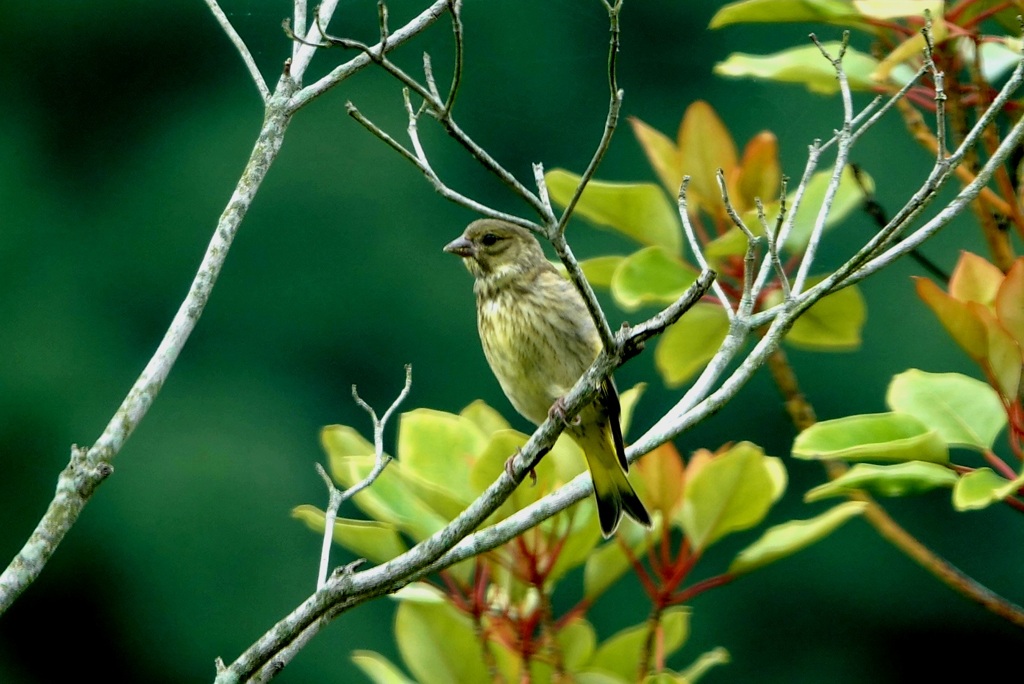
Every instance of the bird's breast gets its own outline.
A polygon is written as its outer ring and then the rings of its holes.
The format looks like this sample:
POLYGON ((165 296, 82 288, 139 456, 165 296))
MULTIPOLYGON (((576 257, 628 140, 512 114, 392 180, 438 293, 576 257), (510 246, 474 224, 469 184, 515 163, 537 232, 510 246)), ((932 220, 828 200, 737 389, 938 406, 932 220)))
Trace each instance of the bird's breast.
POLYGON ((527 290, 508 289, 478 297, 478 327, 485 355, 492 370, 513 406, 525 417, 535 423, 543 422, 552 404, 567 392, 592 362, 597 352, 586 325, 590 319, 577 320, 579 312, 563 301, 527 290))

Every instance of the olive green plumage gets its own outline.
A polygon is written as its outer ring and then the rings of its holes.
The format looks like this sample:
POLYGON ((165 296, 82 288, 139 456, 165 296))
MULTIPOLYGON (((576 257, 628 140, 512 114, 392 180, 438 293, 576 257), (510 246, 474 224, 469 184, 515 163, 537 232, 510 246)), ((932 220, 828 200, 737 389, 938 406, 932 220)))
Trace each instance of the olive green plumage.
MULTIPOLYGON (((601 339, 579 292, 548 262, 537 240, 528 230, 503 221, 484 219, 471 223, 461 236, 444 247, 445 251, 460 256, 475 279, 478 328, 485 356, 508 399, 520 414, 538 426, 591 365, 601 350, 601 339)), ((615 531, 624 512, 644 525, 650 525, 649 515, 625 476, 627 468, 620 424, 620 403, 612 380, 604 382, 597 399, 566 427, 566 431, 584 451, 593 480, 601 528, 606 538, 615 531)))

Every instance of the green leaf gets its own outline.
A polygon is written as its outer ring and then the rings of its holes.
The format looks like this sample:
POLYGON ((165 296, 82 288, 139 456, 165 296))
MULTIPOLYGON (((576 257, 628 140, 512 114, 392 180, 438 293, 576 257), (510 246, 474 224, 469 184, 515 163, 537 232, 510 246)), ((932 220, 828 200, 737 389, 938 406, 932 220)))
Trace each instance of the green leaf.
POLYGON ((744 574, 793 554, 824 538, 853 516, 861 514, 867 507, 868 503, 851 501, 839 505, 809 520, 795 520, 769 528, 762 537, 739 553, 730 566, 729 574, 744 574))
MULTIPOLYGON (((608 255, 588 259, 578 262, 589 283, 594 287, 602 287, 607 288, 611 286, 613 274, 626 257, 615 255, 608 255)), ((560 268, 564 271, 564 267, 559 263, 560 268)))
POLYGON ((730 663, 730 654, 725 648, 717 647, 704 653, 681 673, 681 681, 685 684, 695 684, 705 674, 714 667, 730 663))
MULTIPOLYGON (((472 466, 469 479, 475 498, 504 472, 507 459, 513 456, 528 441, 529 436, 514 430, 509 429, 495 432, 472 466)), ((524 481, 502 505, 492 523, 509 515, 529 505, 552 491, 556 477, 555 464, 545 457, 533 468, 538 482, 534 485, 524 481)))
MULTIPOLYGON (((599 226, 612 228, 645 245, 661 246, 674 255, 681 252, 682 240, 680 220, 675 205, 670 203, 659 186, 649 183, 614 183, 591 180, 576 206, 575 212, 599 226)), ((555 169, 544 175, 551 199, 565 207, 571 198, 581 177, 561 169, 555 169)))
POLYGON ((642 249, 623 259, 613 273, 611 281, 611 291, 617 303, 628 311, 633 311, 645 305, 672 303, 688 289, 696 280, 698 271, 661 247, 655 246, 642 249))
POLYGON ((634 134, 645 153, 649 162, 670 196, 677 196, 683 175, 679 150, 675 142, 667 136, 635 117, 629 117, 629 121, 633 129, 634 134))
POLYGON ((592 658, 596 645, 596 633, 592 625, 586 620, 582 618, 575 618, 556 632, 555 638, 561 648, 564 665, 567 672, 573 672, 585 666, 592 658))
MULTIPOLYGON (((737 227, 733 226, 707 243, 704 249, 705 256, 710 260, 718 260, 728 257, 745 255, 748 245, 748 240, 745 234, 737 227)), ((754 235, 759 236, 763 234, 760 224, 756 221, 752 222, 748 221, 748 216, 744 214, 741 218, 754 235)))
POLYGON ((484 682, 490 679, 482 657, 480 644, 474 632, 471 620, 447 602, 429 603, 401 601, 396 615, 395 635, 398 648, 406 665, 420 684, 449 684, 453 682, 484 682))
POLYGON ((855 286, 850 286, 826 296, 817 302, 797 319, 784 339, 793 346, 812 350, 827 351, 853 350, 861 345, 861 331, 866 320, 866 305, 859 289, 855 286))
MULTIPOLYGON (((735 52, 714 66, 713 71, 718 75, 736 78, 749 78, 803 84, 809 91, 824 94, 838 93, 839 87, 836 73, 831 63, 824 58, 816 45, 791 48, 765 56, 735 52)), ((879 62, 869 55, 848 47, 842 64, 852 91, 870 91, 877 85, 870 77, 879 62)), ((833 55, 838 54, 839 42, 825 42, 825 47, 833 55)))
MULTIPOLYGON (((634 681, 638 664, 649 629, 647 624, 643 623, 620 631, 601 644, 588 667, 621 677, 627 681, 634 681)), ((689 633, 689 622, 691 610, 685 607, 674 607, 665 611, 659 624, 662 632, 659 642, 666 657, 676 651, 687 640, 689 633)))
POLYGON ((330 425, 324 427, 320 434, 321 444, 328 457, 328 463, 333 479, 347 488, 355 484, 362 478, 350 479, 355 476, 347 468, 339 471, 335 461, 353 456, 363 456, 376 454, 374 446, 359 434, 354 428, 344 425, 330 425))
POLYGON ((731 3, 718 10, 709 24, 709 28, 716 29, 733 24, 750 23, 823 22, 844 25, 862 19, 861 15, 848 0, 745 0, 731 3))
POLYGON ((459 415, 469 420, 477 426, 484 435, 490 435, 499 430, 505 430, 510 428, 509 424, 501 414, 482 400, 476 400, 464 408, 459 415))
POLYGON ((805 495, 805 501, 812 502, 831 497, 847 495, 855 491, 866 491, 878 496, 894 497, 914 495, 939 487, 952 487, 959 479, 954 472, 939 464, 920 461, 909 461, 892 465, 881 465, 862 463, 856 464, 844 474, 829 482, 809 490, 805 495))
POLYGON ((957 510, 962 511, 982 509, 994 503, 1001 501, 1015 492, 1024 485, 1024 475, 1018 477, 1011 481, 1004 478, 987 467, 982 467, 961 477, 954 488, 953 493, 953 505, 957 510))
POLYGON ((671 387, 679 386, 700 370, 717 352, 728 333, 729 327, 728 317, 721 305, 707 303, 697 303, 676 323, 669 327, 658 342, 655 352, 655 362, 658 370, 666 384, 671 387))
POLYGON ((488 438, 472 420, 466 417, 428 409, 418 409, 402 415, 398 433, 398 452, 404 478, 421 499, 445 518, 452 519, 476 497, 478 489, 470 482, 471 467, 488 443, 488 438))
POLYGON ((632 420, 633 415, 637 404, 647 388, 647 383, 641 381, 629 389, 619 393, 620 403, 620 425, 623 436, 627 436, 632 420))
MULTIPOLYGON (((333 540, 359 556, 367 559, 376 564, 384 563, 405 552, 407 548, 396 528, 393 524, 376 521, 368 521, 336 518, 332 535, 333 540)), ((300 505, 292 510, 292 517, 298 519, 319 534, 323 534, 326 517, 324 512, 312 505, 300 505)))
POLYGON ((410 679, 396 666, 379 653, 366 650, 358 650, 352 652, 351 659, 374 684, 417 684, 410 679))
MULTIPOLYGON (((824 201, 831 178, 831 171, 823 171, 814 174, 808 184, 796 213, 792 229, 785 242, 785 248, 792 252, 802 252, 807 246, 820 209, 824 201)), ((851 168, 847 166, 843 172, 829 213, 824 224, 825 229, 831 228, 843 221, 850 213, 860 209, 864 200, 864 192, 861 187, 861 182, 868 191, 874 191, 874 182, 867 174, 860 172, 860 183, 851 168)), ((791 206, 795 196, 795 191, 787 197, 787 206, 791 206)))
POLYGON ((894 377, 888 388, 886 399, 887 405, 895 411, 913 416, 930 429, 935 430, 947 445, 965 447, 983 451, 991 448, 996 438, 1006 424, 1006 414, 997 393, 988 384, 958 373, 928 373, 914 368, 894 377))
MULTIPOLYGON (((392 523, 415 539, 420 540, 429 536, 443 527, 448 522, 425 504, 410 488, 403 476, 402 464, 393 460, 370 486, 353 496, 354 503, 367 514, 380 521, 392 523)), ((331 457, 332 472, 336 480, 342 483, 355 483, 364 479, 375 466, 375 458, 372 454, 363 456, 331 457)))
POLYGON ((777 489, 762 449, 748 442, 741 442, 725 453, 715 456, 686 481, 679 520, 693 550, 699 552, 727 534, 750 528, 762 521, 772 504, 777 489))
POLYGON ((806 459, 840 459, 853 461, 872 460, 895 462, 918 460, 939 463, 948 463, 948 451, 945 443, 939 435, 912 416, 899 413, 882 413, 857 415, 820 422, 803 431, 795 439, 792 453, 794 457, 806 459))

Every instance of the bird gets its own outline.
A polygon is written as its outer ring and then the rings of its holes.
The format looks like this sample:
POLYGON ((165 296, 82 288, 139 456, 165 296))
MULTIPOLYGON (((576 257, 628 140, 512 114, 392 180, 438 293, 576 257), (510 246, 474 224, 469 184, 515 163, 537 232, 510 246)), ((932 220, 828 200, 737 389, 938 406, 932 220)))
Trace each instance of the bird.
MULTIPOLYGON (((442 249, 461 258, 474 279, 478 330, 485 356, 503 391, 517 412, 538 426, 551 415, 565 418, 563 399, 600 353, 603 346, 594 322, 578 290, 547 260, 539 243, 530 230, 503 220, 486 218, 471 222, 461 235, 442 249)), ((582 409, 573 421, 565 421, 565 432, 583 449, 592 478, 601 531, 606 539, 614 534, 624 513, 649 528, 651 517, 625 475, 628 470, 620 422, 620 401, 612 378, 603 381, 595 401, 582 409)))

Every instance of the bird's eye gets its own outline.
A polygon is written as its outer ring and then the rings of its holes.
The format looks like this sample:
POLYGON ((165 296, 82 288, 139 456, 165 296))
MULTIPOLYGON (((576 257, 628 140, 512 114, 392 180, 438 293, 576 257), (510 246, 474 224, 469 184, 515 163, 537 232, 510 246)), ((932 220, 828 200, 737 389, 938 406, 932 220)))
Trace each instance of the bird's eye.
POLYGON ((494 245, 500 240, 499 236, 492 233, 487 233, 482 237, 481 241, 483 245, 489 247, 494 245))

